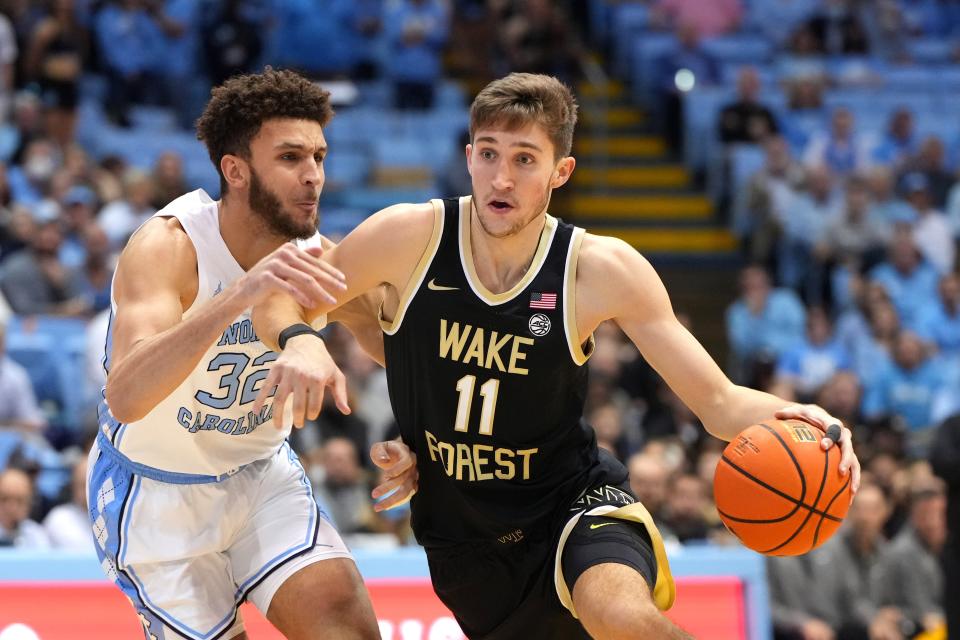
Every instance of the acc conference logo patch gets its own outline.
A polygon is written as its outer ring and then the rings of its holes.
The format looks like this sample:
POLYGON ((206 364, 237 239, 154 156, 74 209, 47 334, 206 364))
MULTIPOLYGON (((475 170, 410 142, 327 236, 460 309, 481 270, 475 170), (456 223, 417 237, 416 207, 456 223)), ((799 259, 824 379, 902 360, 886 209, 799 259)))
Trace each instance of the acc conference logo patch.
POLYGON ((537 313, 530 317, 528 325, 531 334, 537 337, 541 337, 547 335, 551 328, 551 321, 545 314, 537 313))

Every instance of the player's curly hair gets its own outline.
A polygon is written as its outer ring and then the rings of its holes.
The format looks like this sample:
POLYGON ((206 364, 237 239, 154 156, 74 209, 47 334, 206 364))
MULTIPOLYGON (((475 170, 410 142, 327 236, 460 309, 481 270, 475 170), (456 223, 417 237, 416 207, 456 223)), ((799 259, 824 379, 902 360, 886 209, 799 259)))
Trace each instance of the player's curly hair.
POLYGON ((570 89, 556 78, 547 75, 524 73, 512 73, 507 76, 489 83, 474 99, 470 113, 470 129, 471 141, 479 128, 502 127, 508 130, 519 129, 532 122, 541 125, 553 143, 556 159, 570 155, 574 130, 577 120, 577 104, 570 89))
POLYGON ((264 121, 277 118, 314 120, 324 127, 333 116, 329 92, 297 73, 287 70, 277 70, 267 67, 262 73, 234 76, 212 90, 211 98, 196 124, 197 136, 206 146, 211 160, 220 176, 221 196, 227 192, 228 186, 219 164, 224 155, 236 155, 246 159, 250 159, 250 142, 257 135, 264 121))

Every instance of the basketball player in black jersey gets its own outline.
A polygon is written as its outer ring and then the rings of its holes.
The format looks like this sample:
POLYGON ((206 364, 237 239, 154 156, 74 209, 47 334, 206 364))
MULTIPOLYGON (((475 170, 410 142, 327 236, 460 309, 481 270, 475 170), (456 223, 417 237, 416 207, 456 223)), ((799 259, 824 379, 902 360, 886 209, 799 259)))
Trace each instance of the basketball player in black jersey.
MULTIPOLYGON (((567 87, 543 75, 513 74, 486 86, 471 107, 471 143, 465 149, 474 195, 450 200, 392 206, 368 218, 326 257, 346 274, 348 289, 341 302, 372 289, 382 290, 380 313, 390 396, 403 439, 417 454, 421 485, 411 504, 415 535, 426 549, 434 588, 469 637, 494 639, 689 638, 659 611, 669 607, 675 595, 661 539, 646 511, 629 492, 625 467, 598 451, 593 431, 582 420, 592 333, 605 319, 617 322, 653 366, 717 437, 729 440, 744 427, 772 416, 803 419, 824 430, 837 421, 816 405, 791 405, 769 394, 733 385, 674 315, 666 291, 650 264, 623 241, 586 233, 547 214, 551 192, 569 180, 576 161, 570 155, 577 107, 567 87)), ((319 341, 292 328, 329 308, 304 309, 281 295, 254 311, 256 330, 269 344, 283 331, 290 337, 261 392, 278 385, 276 403, 288 395, 310 396, 315 392, 307 380, 319 341)), ((851 447, 849 429, 841 430, 842 470, 859 483, 859 465, 851 447)))

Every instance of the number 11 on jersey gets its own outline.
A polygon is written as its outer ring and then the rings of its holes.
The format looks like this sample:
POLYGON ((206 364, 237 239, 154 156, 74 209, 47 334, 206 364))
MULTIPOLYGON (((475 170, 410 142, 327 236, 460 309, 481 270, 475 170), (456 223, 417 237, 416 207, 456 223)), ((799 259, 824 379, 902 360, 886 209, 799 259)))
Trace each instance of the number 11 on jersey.
MULTIPOLYGON (((456 389, 459 394, 457 412, 455 422, 455 431, 468 432, 469 421, 476 379, 475 375, 466 375, 457 382, 456 389)), ((483 399, 483 403, 481 411, 479 433, 485 435, 492 435, 494 418, 499 387, 499 380, 492 378, 480 386, 480 394, 483 399)))

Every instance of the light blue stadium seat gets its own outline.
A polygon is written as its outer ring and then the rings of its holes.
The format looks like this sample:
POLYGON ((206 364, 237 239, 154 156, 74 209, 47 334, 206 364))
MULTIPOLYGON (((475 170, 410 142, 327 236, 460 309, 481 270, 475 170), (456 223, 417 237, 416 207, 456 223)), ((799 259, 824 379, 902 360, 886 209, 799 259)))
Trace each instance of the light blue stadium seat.
POLYGON ((705 39, 701 45, 705 51, 716 58, 720 62, 761 64, 769 60, 772 53, 772 46, 768 40, 761 36, 749 34, 733 34, 705 39))
POLYGON ((366 153, 356 149, 352 149, 348 146, 332 147, 324 162, 326 178, 328 185, 340 187, 356 187, 360 185, 366 180, 369 173, 371 161, 366 153))
POLYGON ((916 64, 921 65, 940 64, 949 62, 953 52, 954 45, 949 40, 937 38, 919 38, 910 41, 907 46, 907 51, 909 55, 916 64))

